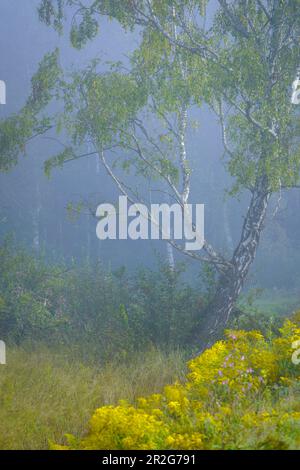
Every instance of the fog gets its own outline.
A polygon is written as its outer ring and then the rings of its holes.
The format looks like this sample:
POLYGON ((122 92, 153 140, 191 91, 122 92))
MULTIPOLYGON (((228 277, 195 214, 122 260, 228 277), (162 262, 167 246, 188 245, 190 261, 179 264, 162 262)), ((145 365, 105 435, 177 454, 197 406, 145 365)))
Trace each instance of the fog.
MULTIPOLYGON (((124 241, 110 240, 100 241, 96 236, 96 219, 85 211, 77 217, 71 217, 67 210, 68 204, 84 201, 93 205, 102 202, 115 202, 119 194, 111 179, 97 161, 96 155, 66 164, 63 168, 54 169, 50 180, 44 175, 43 162, 62 148, 54 132, 50 136, 38 138, 27 145, 24 154, 20 156, 18 165, 8 172, 0 175, 0 229, 2 234, 12 234, 17 242, 56 261, 62 259, 68 262, 72 260, 93 262, 100 260, 108 266, 117 267, 124 265, 131 270, 140 265, 153 266, 167 255, 166 244, 160 241, 124 241)), ((7 88, 7 104, 0 107, 1 119, 17 112, 24 104, 30 90, 30 80, 44 54, 58 47, 61 51, 60 62, 64 69, 79 69, 87 65, 90 59, 98 57, 103 61, 123 61, 127 64, 127 58, 139 42, 139 32, 125 33, 115 21, 101 20, 100 34, 79 52, 70 46, 68 32, 60 36, 54 31, 38 21, 36 9, 39 2, 34 0, 1 0, 0 7, 1 28, 0 33, 1 60, 0 67, 0 78, 5 80, 7 88)), ((188 129, 188 151, 193 167, 191 187, 191 202, 205 204, 205 236, 225 253, 230 253, 238 240, 244 212, 249 200, 249 195, 246 191, 234 200, 226 195, 226 189, 230 189, 232 182, 226 171, 220 127, 215 116, 205 106, 200 110, 194 110, 191 117, 200 123, 196 130, 188 129)), ((294 190, 287 195, 284 191, 274 198, 269 211, 267 228, 264 232, 257 257, 246 286, 259 284, 268 287, 296 287, 299 279, 300 246, 299 242, 300 228, 298 217, 300 202, 300 190, 294 190)), ((176 259, 186 261, 189 272, 195 275, 200 269, 198 264, 175 252, 176 259)))
MULTIPOLYGON (((187 464, 203 463, 203 450, 295 450, 300 448, 299 368, 300 362, 300 80, 299 47, 300 27, 299 0, 0 0, 0 466, 3 450, 77 450, 73 452, 46 453, 48 459, 94 460, 96 465, 187 464)), ((41 462, 42 452, 22 454, 22 463, 41 462)), ((216 455, 233 460, 235 452, 205 453, 206 463, 216 455)), ((5 463, 16 455, 10 452, 4 457, 5 463)))

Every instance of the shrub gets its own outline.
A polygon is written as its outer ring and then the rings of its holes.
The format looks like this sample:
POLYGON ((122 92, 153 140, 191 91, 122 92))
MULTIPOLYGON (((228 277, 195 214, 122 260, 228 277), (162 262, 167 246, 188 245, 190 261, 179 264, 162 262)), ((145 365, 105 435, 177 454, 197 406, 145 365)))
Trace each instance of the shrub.
POLYGON ((20 344, 27 341, 41 341, 74 345, 81 351, 108 361, 113 357, 122 359, 135 352, 155 347, 168 351, 188 345, 192 330, 199 320, 204 300, 195 289, 182 282, 181 270, 170 271, 168 267, 162 264, 157 272, 145 269, 129 275, 124 268, 114 272, 104 269, 100 263, 93 265, 49 265, 44 259, 33 256, 5 241, 0 247, 0 327, 1 339, 20 344))
POLYGON ((33 338, 37 340, 50 338, 63 328, 66 323, 66 318, 64 314, 63 293, 63 281, 60 275, 61 267, 49 267, 42 260, 38 260, 21 250, 16 250, 8 241, 0 245, 0 331, 2 339, 11 340, 18 343, 33 338))

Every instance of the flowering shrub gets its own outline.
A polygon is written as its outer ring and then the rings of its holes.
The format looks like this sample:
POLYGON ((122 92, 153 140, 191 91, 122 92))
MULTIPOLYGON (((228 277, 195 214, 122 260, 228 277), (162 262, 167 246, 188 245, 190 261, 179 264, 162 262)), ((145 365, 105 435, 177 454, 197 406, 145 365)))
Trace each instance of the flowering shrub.
POLYGON ((73 436, 67 436, 68 445, 64 446, 52 445, 56 449, 236 449, 242 448, 263 449, 279 449, 300 448, 300 404, 296 397, 299 390, 299 368, 291 363, 292 342, 300 338, 300 329, 295 322, 286 321, 280 331, 280 337, 267 341, 260 332, 227 331, 225 340, 219 341, 188 364, 189 371, 185 383, 167 386, 162 393, 138 399, 135 406, 123 401, 117 406, 105 406, 96 410, 90 422, 88 434, 79 440, 73 436))

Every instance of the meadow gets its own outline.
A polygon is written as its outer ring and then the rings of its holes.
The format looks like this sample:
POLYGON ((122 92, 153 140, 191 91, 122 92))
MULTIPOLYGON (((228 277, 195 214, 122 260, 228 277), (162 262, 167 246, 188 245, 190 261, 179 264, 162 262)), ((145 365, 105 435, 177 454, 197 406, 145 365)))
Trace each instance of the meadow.
POLYGON ((73 358, 69 351, 54 352, 40 344, 33 349, 26 349, 15 347, 7 349, 7 366, 0 366, 0 449, 49 449, 49 442, 62 442, 66 433, 75 433, 78 437, 85 432, 87 423, 94 409, 106 404, 116 404, 120 398, 135 402, 139 396, 161 391, 165 385, 183 377, 185 370, 184 354, 177 352, 167 355, 156 350, 150 351, 122 364, 112 361, 108 364, 82 362, 73 358))
POLYGON ((0 385, 0 449, 181 449, 300 449, 300 437, 299 366, 292 363, 292 344, 300 335, 300 329, 297 322, 286 320, 278 337, 266 340, 260 332, 232 331, 227 333, 227 338, 216 343, 202 354, 187 362, 187 354, 179 351, 167 353, 155 349, 129 357, 125 361, 115 360, 105 363, 80 360, 73 351, 62 348, 56 351, 41 345, 8 348, 7 366, 1 366, 0 385))
POLYGON ((196 340, 192 334, 191 326, 204 310, 212 294, 213 286, 205 282, 201 289, 184 283, 181 270, 172 272, 163 264, 158 271, 144 270, 132 275, 123 270, 111 272, 100 266, 75 266, 70 269, 49 264, 19 249, 13 250, 8 242, 0 250, 0 329, 6 344, 6 365, 0 365, 0 449, 7 449, 212 449, 289 449, 300 448, 299 365, 292 363, 293 343, 300 338, 299 314, 293 314, 297 306, 297 292, 264 293, 250 292, 242 298, 228 331, 206 351, 199 355, 196 340))

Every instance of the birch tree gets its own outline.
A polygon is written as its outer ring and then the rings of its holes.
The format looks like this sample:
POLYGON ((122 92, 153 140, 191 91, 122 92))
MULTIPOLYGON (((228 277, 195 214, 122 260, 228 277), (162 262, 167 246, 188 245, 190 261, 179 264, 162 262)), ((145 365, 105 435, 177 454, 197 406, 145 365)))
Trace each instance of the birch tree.
POLYGON ((292 87, 299 65, 300 0, 219 0, 215 2, 197 0, 42 0, 39 9, 40 20, 60 31, 64 28, 65 16, 72 15, 70 39, 74 47, 81 48, 98 35, 99 24, 103 16, 115 19, 126 30, 139 30, 141 40, 126 70, 122 64, 115 64, 107 73, 100 73, 94 61, 86 70, 75 72, 69 81, 64 78, 58 66, 57 52, 45 58, 54 69, 50 76, 44 61, 33 81, 32 95, 19 115, 0 125, 1 161, 6 165, 15 160, 24 143, 34 135, 47 131, 54 126, 68 130, 70 141, 61 153, 49 161, 46 169, 95 154, 122 194, 127 195, 132 202, 144 202, 144 195, 140 188, 126 185, 122 172, 132 169, 140 176, 153 180, 158 178, 164 183, 160 189, 182 205, 189 200, 192 174, 191 159, 186 147, 186 130, 189 120, 189 108, 206 103, 218 117, 226 159, 226 167, 234 182, 230 192, 233 197, 241 193, 247 193, 249 202, 237 242, 229 256, 218 252, 207 240, 201 253, 189 252, 174 240, 169 241, 171 246, 202 263, 209 263, 217 273, 218 279, 214 298, 207 308, 200 330, 195 332, 203 348, 210 344, 226 326, 256 255, 272 195, 299 185, 299 172, 300 166, 298 109, 291 99, 292 87), (41 117, 41 111, 53 97, 64 104, 64 110, 59 117, 41 117), (92 152, 79 151, 88 143, 93 145, 92 152), (22 131, 14 142, 16 122, 22 131), (217 6, 208 19, 206 11, 212 11, 217 6))

